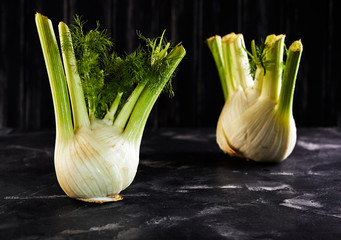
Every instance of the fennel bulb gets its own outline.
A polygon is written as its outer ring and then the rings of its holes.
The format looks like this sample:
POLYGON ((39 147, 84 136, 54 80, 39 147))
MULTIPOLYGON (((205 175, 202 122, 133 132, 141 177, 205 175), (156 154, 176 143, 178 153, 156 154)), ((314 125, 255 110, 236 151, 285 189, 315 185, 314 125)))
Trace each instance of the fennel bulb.
POLYGON ((61 187, 69 197, 90 202, 107 202, 121 200, 120 192, 131 184, 136 174, 139 160, 139 153, 142 136, 149 115, 155 102, 162 91, 167 88, 171 92, 170 82, 175 70, 185 55, 185 49, 179 45, 173 47, 161 37, 154 39, 139 37, 146 43, 147 51, 141 47, 133 53, 122 58, 112 51, 112 43, 105 31, 94 30, 84 33, 83 28, 83 23, 79 17, 75 17, 75 23, 71 29, 63 22, 59 22, 59 33, 62 56, 61 58, 51 20, 37 12, 35 18, 49 79, 54 105, 56 124, 56 138, 54 159, 57 178, 61 187))
POLYGON ((223 37, 217 36, 207 39, 207 43, 214 58, 220 78, 225 99, 225 103, 217 123, 216 136, 217 143, 222 150, 229 155, 260 162, 279 162, 287 158, 293 150, 296 142, 296 127, 292 112, 292 105, 294 88, 303 47, 301 41, 296 41, 289 47, 285 61, 284 58, 285 48, 284 43, 285 35, 268 35, 264 44, 258 47, 252 42, 252 53, 247 52, 242 34, 231 33, 223 37), (250 64, 248 56, 250 56, 250 64))

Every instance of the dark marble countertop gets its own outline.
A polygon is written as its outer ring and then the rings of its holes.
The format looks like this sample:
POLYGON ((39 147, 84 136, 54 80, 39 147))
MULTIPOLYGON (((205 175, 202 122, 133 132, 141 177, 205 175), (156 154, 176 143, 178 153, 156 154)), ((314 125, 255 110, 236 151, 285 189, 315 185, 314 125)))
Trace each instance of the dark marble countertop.
POLYGON ((54 131, 26 132, 0 129, 0 239, 341 239, 341 132, 331 128, 314 128, 312 129, 299 129, 297 144, 291 156, 285 161, 279 164, 261 164, 228 157, 219 150, 215 142, 215 129, 163 129, 146 131, 142 142, 139 168, 135 179, 131 186, 121 193, 125 200, 113 203, 95 204, 82 202, 68 198, 58 185, 53 165, 54 131))

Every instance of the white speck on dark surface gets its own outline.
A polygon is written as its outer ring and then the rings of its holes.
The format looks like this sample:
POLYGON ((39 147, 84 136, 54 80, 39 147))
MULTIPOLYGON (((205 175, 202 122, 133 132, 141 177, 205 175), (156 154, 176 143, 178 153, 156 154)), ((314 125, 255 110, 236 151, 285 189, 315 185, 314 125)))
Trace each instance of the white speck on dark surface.
POLYGON ((267 185, 263 185, 253 184, 247 185, 247 189, 251 191, 270 191, 287 190, 291 190, 291 187, 289 185, 285 184, 273 184, 268 183, 267 185))
POLYGON ((280 204, 287 207, 297 208, 298 209, 315 208, 319 208, 323 207, 319 202, 315 202, 315 201, 308 199, 294 198, 292 199, 286 199, 285 198, 284 203, 280 204))
POLYGON ((340 149, 341 147, 341 145, 337 144, 332 144, 316 143, 308 142, 300 140, 297 141, 297 146, 301 147, 307 150, 313 151, 318 150, 336 149, 340 149))
POLYGON ((4 199, 7 200, 22 200, 39 199, 54 199, 63 198, 67 198, 67 195, 53 195, 49 196, 5 196, 4 199))
POLYGON ((285 176, 294 176, 294 173, 290 172, 271 172, 270 175, 274 175, 285 176))

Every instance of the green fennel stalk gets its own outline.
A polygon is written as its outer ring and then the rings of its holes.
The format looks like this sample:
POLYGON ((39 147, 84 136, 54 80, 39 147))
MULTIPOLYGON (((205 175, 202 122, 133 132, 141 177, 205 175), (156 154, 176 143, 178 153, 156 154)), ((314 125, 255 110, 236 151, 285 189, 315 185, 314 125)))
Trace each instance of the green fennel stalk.
POLYGON ((45 17, 38 14, 36 14, 36 22, 43 52, 49 79, 53 100, 55 112, 55 118, 56 125, 57 139, 66 139, 73 136, 73 128, 71 116, 71 112, 68 92, 67 85, 59 50, 57 42, 51 21, 45 17))

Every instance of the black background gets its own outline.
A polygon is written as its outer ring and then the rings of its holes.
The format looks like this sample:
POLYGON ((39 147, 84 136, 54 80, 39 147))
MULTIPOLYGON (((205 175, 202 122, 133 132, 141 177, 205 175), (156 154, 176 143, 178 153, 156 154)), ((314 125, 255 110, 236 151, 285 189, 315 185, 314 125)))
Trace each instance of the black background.
POLYGON ((216 34, 223 35, 232 32, 243 33, 248 48, 252 39, 259 40, 269 34, 286 34, 287 45, 298 39, 302 40, 304 48, 295 91, 294 104, 294 116, 299 127, 341 127, 341 90, 339 72, 341 66, 340 53, 340 1, 332 0, 319 1, 265 0, 128 0, 99 0, 95 1, 69 0, 54 1, 6 0, 0 2, 1 9, 0 22, 0 128, 20 128, 33 129, 54 127, 54 113, 46 70, 34 20, 34 13, 39 12, 49 17, 56 28, 59 21, 64 21, 70 25, 74 14, 82 15, 88 22, 88 27, 94 27, 97 19, 102 27, 108 29, 115 41, 115 49, 120 53, 129 52, 137 47, 139 42, 136 36, 136 30, 140 30, 145 36, 154 37, 159 35, 166 29, 166 38, 176 43, 181 41, 188 53, 179 68, 174 82, 175 97, 170 99, 165 95, 160 97, 151 114, 147 126, 152 127, 215 127, 216 123, 224 102, 219 80, 213 59, 204 40, 216 34))

